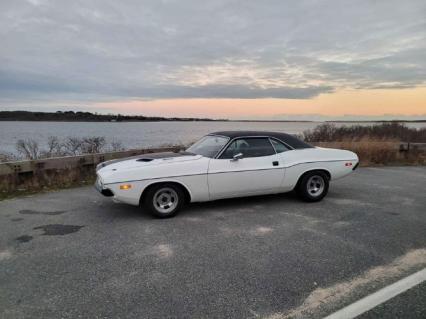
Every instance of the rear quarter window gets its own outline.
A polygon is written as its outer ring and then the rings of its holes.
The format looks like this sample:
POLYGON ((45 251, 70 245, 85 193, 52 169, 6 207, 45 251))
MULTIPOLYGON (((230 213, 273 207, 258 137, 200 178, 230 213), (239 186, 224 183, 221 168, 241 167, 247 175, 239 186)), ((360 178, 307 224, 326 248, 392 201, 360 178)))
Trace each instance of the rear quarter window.
POLYGON ((291 150, 286 145, 279 141, 274 139, 270 139, 270 140, 272 144, 275 149, 276 152, 279 153, 285 152, 291 150))

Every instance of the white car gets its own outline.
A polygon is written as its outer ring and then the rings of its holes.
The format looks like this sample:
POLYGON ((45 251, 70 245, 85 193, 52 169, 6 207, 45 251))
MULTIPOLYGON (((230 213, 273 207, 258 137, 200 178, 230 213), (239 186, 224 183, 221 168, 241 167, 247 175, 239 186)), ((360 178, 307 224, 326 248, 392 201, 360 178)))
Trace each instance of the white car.
POLYGON ((359 164, 358 156, 351 151, 314 147, 288 134, 275 132, 249 131, 225 131, 213 133, 203 137, 185 151, 178 153, 156 153, 137 156, 131 158, 108 161, 98 165, 96 187, 103 195, 112 197, 116 201, 133 205, 138 205, 158 217, 173 217, 185 203, 209 201, 226 198, 278 193, 295 190, 303 200, 310 202, 319 201, 328 193, 329 181, 349 175, 359 164))

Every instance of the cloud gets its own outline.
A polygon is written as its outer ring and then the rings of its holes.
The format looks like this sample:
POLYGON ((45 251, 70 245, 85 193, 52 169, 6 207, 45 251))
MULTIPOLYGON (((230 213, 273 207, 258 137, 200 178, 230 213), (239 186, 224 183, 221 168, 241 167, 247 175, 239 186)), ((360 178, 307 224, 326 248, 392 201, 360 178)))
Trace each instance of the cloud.
POLYGON ((341 88, 404 88, 426 85, 426 1, 416 0, 405 3, 396 0, 384 1, 319 1, 263 1, 223 0, 204 2, 193 0, 182 1, 164 0, 138 1, 134 0, 118 1, 9 1, 0 3, 0 39, 2 46, 0 53, 0 102, 19 102, 24 99, 93 100, 103 101, 126 98, 164 99, 169 98, 282 98, 305 99, 341 88))
POLYGON ((34 74, 27 72, 19 73, 7 72, 0 70, 0 93, 3 98, 12 98, 16 95, 31 97, 33 94, 61 96, 62 95, 73 95, 77 100, 80 94, 86 100, 89 95, 93 95, 95 99, 102 100, 110 96, 124 98, 122 97, 134 98, 136 97, 146 99, 159 98, 163 99, 176 98, 237 98, 244 97, 245 99, 264 98, 275 98, 304 99, 314 97, 321 93, 331 92, 333 87, 325 86, 285 87, 286 86, 268 87, 262 87, 251 85, 227 84, 207 84, 191 86, 187 85, 160 84, 153 86, 148 84, 144 85, 138 85, 134 83, 128 83, 125 85, 106 82, 96 83, 90 81, 86 82, 84 81, 80 82, 54 76, 49 76, 42 74, 34 74), (106 92, 109 94, 102 94, 106 92))

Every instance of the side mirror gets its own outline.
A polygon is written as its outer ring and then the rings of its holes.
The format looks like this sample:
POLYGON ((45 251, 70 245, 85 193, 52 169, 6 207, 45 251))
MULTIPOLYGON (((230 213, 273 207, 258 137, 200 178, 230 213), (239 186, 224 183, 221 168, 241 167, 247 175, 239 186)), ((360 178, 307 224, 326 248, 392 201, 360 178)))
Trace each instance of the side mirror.
POLYGON ((232 159, 230 160, 233 161, 238 161, 238 160, 243 158, 243 154, 241 153, 237 153, 239 154, 234 155, 232 159))

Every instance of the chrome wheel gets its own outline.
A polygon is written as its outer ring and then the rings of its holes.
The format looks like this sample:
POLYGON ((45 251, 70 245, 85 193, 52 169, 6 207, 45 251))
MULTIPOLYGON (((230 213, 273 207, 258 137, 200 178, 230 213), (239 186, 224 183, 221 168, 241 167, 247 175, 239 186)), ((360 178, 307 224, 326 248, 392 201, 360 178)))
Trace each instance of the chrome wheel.
POLYGON ((307 182, 307 190, 309 194, 310 195, 314 197, 320 196, 323 192, 325 188, 325 183, 323 177, 318 175, 314 175, 310 177, 307 182))
POLYGON ((179 200, 179 198, 177 192, 173 189, 169 187, 164 187, 156 191, 153 197, 153 205, 158 212, 166 214, 171 212, 177 207, 179 200))

